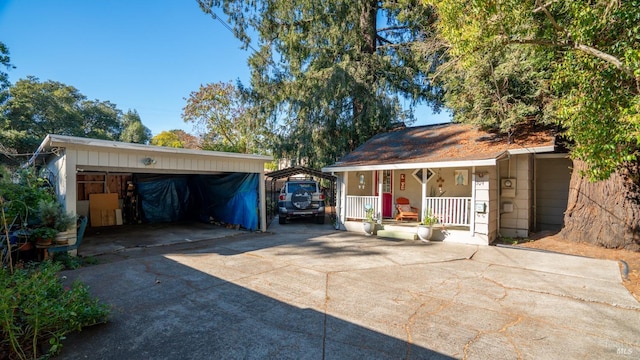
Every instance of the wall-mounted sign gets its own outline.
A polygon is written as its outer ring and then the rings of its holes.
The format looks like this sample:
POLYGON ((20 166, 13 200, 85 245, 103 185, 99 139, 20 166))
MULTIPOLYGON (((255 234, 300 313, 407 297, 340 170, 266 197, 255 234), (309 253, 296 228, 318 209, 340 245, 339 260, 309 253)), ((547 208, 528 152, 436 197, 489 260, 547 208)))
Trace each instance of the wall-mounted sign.
POLYGON ((400 190, 405 190, 406 182, 406 175, 403 173, 401 173, 400 176, 400 190))

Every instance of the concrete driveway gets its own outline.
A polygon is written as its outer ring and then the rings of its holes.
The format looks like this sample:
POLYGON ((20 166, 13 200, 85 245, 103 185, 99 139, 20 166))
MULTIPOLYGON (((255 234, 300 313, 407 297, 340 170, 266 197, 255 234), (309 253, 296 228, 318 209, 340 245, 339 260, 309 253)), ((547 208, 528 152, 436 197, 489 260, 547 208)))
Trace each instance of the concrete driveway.
POLYGON ((540 359, 636 358, 640 357, 640 305, 622 285, 617 262, 523 250, 412 241, 389 240, 333 230, 330 226, 299 222, 279 226, 275 220, 267 234, 236 232, 230 236, 175 245, 132 249, 99 257, 113 261, 64 273, 69 280, 79 279, 91 287, 91 292, 102 301, 114 305, 110 321, 67 337, 61 358, 69 359, 432 359, 457 358, 480 359, 540 359))

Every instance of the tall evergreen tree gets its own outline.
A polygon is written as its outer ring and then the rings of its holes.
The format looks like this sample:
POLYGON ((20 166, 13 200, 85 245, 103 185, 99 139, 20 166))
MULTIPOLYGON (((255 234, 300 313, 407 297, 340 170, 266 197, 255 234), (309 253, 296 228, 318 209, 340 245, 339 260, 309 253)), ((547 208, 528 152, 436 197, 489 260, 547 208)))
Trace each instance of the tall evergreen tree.
POLYGON ((216 8, 221 8, 233 24, 235 33, 247 47, 251 44, 250 33, 255 32, 258 36, 259 49, 249 59, 252 70, 251 89, 258 115, 279 125, 277 153, 285 157, 301 159, 311 166, 320 166, 331 163, 375 134, 388 129, 400 121, 413 121, 412 112, 403 110, 401 105, 405 96, 412 105, 423 100, 437 106, 440 93, 429 81, 427 75, 441 60, 436 54, 424 58, 418 50, 423 39, 431 36, 435 19, 429 7, 420 6, 418 1, 405 0, 397 1, 349 0, 317 1, 306 0, 286 1, 267 0, 238 2, 227 0, 199 0, 200 8, 215 16, 216 8))

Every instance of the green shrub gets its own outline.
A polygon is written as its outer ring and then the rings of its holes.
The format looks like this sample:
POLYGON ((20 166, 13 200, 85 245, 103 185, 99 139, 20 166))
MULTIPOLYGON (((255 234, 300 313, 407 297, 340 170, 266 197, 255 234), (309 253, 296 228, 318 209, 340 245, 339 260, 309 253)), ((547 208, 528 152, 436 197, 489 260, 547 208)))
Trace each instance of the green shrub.
POLYGON ((40 266, 16 270, 12 273, 7 269, 0 269, 0 306, 0 323, 2 336, 0 338, 0 354, 10 354, 9 358, 32 359, 51 356, 59 353, 62 347, 62 341, 68 333, 80 330, 84 327, 105 322, 109 313, 108 306, 91 297, 86 286, 77 281, 69 287, 65 287, 57 275, 63 266, 45 260, 40 266))
POLYGON ((83 266, 99 264, 97 258, 89 256, 87 257, 75 256, 71 256, 65 252, 61 252, 53 255, 53 261, 62 265, 65 270, 71 270, 79 268, 83 266))

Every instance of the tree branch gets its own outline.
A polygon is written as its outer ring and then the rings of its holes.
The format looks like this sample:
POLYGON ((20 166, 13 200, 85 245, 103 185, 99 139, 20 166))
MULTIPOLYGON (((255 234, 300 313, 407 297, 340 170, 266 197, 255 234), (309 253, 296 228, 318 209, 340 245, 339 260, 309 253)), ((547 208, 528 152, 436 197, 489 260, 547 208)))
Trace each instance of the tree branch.
POLYGON ((595 48, 586 45, 580 44, 574 44, 575 48, 585 53, 593 56, 600 59, 613 65, 617 68, 633 78, 635 78, 633 71, 629 68, 623 64, 621 60, 614 56, 603 52, 595 48))
POLYGON ((382 42, 389 44, 394 44, 393 42, 379 35, 377 35, 376 38, 382 42))
POLYGON ((384 32, 398 30, 405 30, 409 28, 408 26, 390 26, 392 27, 380 28, 375 31, 380 32, 384 32))
MULTIPOLYGON (((547 8, 547 7, 555 2, 555 0, 553 0, 548 3, 544 5, 542 5, 532 11, 535 13, 540 11, 544 12, 544 13, 548 20, 549 20, 556 31, 563 33, 568 36, 570 35, 567 32, 563 27, 558 24, 553 16, 547 8)), ((539 3, 539 0, 536 0, 536 3, 539 3)))

